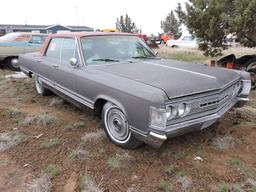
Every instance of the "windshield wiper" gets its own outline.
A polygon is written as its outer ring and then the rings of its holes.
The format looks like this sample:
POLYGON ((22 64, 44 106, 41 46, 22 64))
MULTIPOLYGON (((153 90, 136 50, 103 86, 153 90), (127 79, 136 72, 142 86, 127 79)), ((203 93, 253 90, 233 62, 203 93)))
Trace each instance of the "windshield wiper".
POLYGON ((92 61, 98 61, 111 62, 120 62, 120 60, 107 58, 101 58, 97 59, 93 59, 92 61))
POLYGON ((158 57, 150 56, 135 56, 131 58, 135 59, 158 59, 158 57))

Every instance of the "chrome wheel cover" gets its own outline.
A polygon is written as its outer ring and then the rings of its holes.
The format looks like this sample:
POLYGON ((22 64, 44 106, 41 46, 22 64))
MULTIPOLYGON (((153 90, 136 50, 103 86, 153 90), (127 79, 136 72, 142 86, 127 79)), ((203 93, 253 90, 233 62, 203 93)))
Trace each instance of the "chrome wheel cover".
POLYGON ((115 141, 119 143, 125 143, 130 139, 131 135, 131 133, 129 129, 129 125, 127 121, 125 116, 119 108, 115 106, 111 106, 105 111, 104 120, 105 126, 110 137, 115 141))

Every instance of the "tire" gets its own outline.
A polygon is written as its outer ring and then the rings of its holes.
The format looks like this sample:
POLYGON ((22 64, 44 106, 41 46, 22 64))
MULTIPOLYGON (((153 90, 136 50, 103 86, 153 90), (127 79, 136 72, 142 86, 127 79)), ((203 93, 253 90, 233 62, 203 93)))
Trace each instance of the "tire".
POLYGON ((118 146, 127 149, 133 149, 138 147, 143 143, 134 138, 129 128, 129 124, 126 118, 126 117, 122 111, 119 107, 109 102, 107 102, 104 106, 102 112, 102 120, 104 125, 104 129, 108 137, 111 141, 112 142, 118 146))
POLYGON ((35 75, 35 87, 38 94, 43 96, 47 96, 52 94, 52 92, 48 89, 44 87, 42 81, 40 80, 41 78, 35 75))
POLYGON ((20 68, 16 60, 19 58, 16 57, 10 57, 12 58, 7 58, 5 61, 9 69, 13 71, 20 71, 20 68))
POLYGON ((251 77, 251 89, 254 90, 256 89, 256 69, 249 69, 248 72, 250 73, 251 77))
POLYGON ((255 90, 256 88, 256 60, 251 60, 253 61, 249 61, 248 64, 249 64, 247 68, 247 73, 248 71, 251 75, 251 80, 252 84, 251 85, 253 90, 255 90))

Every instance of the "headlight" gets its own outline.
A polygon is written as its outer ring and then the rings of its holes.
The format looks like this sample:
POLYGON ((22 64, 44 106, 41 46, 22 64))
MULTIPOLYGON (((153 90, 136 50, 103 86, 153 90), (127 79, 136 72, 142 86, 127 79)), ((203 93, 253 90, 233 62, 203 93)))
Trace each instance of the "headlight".
POLYGON ((167 115, 167 119, 169 120, 174 119, 177 115, 178 112, 177 107, 173 106, 169 106, 168 108, 167 106, 167 113, 168 111, 167 115))
POLYGON ((168 112, 164 109, 159 109, 154 107, 150 107, 150 126, 153 127, 164 129, 166 127, 167 119, 170 116, 170 112, 168 112))
POLYGON ((178 106, 178 115, 179 117, 183 117, 189 113, 190 112, 190 108, 189 105, 188 105, 185 103, 180 103, 178 106))

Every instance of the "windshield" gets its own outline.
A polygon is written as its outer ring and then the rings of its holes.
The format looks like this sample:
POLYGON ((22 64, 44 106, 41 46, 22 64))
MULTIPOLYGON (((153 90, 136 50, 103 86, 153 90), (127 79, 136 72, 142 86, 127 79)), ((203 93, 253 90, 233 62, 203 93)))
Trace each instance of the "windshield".
POLYGON ((0 38, 1 41, 12 41, 16 39, 16 38, 20 36, 20 34, 18 33, 10 33, 8 34, 7 34, 1 37, 0 38))
POLYGON ((141 39, 135 36, 115 35, 110 36, 93 36, 85 37, 81 38, 82 49, 86 64, 89 65, 99 64, 109 62, 117 62, 121 61, 141 58, 144 59, 155 58, 155 54, 151 50, 141 39))

